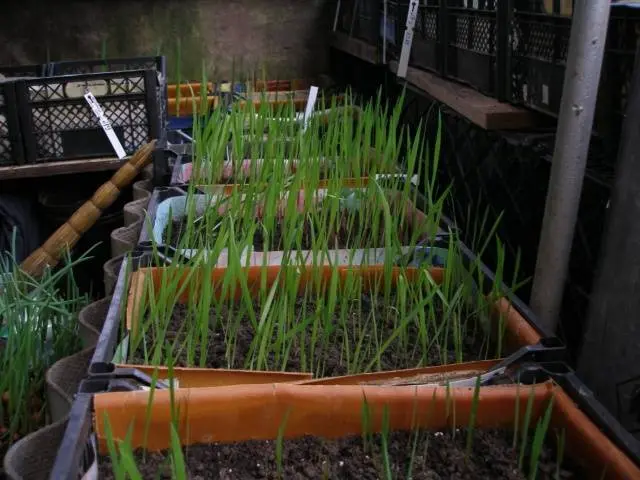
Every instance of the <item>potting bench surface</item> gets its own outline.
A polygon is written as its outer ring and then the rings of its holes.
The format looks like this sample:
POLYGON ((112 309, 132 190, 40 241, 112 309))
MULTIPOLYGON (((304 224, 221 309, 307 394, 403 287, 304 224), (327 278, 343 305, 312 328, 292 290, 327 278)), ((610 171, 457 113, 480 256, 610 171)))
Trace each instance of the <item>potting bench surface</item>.
POLYGON ((40 177, 75 173, 80 173, 113 170, 120 168, 129 158, 120 159, 113 157, 107 157, 105 158, 81 159, 32 164, 14 165, 0 167, 0 180, 40 177))
MULTIPOLYGON (((487 96, 471 88, 443 78, 431 73, 408 66, 406 81, 413 86, 421 93, 425 93, 430 97, 448 106, 473 123, 486 130, 514 130, 535 127, 540 123, 540 115, 530 110, 512 105, 487 96)), ((392 60, 388 66, 393 73, 397 72, 398 63, 392 60)), ((398 77, 398 81, 404 82, 406 80, 398 77)))

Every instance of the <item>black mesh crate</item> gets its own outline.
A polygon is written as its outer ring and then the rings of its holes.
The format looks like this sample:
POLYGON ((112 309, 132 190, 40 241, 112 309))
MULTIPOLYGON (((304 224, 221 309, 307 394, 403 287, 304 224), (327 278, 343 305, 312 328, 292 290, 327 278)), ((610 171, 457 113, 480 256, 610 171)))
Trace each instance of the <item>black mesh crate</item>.
MULTIPOLYGON (((572 13, 571 2, 567 0, 557 3, 540 0, 520 0, 515 3, 511 23, 511 89, 509 97, 512 102, 522 104, 555 116, 559 114, 571 33, 572 13)), ((615 158, 620 127, 625 110, 634 65, 636 46, 640 40, 640 11, 635 8, 612 5, 594 124, 594 129, 610 142, 605 146, 610 157, 615 158)))
MULTIPOLYGON (((424 0, 419 3, 414 29, 414 33, 409 60, 409 65, 420 69, 433 71, 441 74, 443 66, 443 38, 441 34, 441 11, 440 0, 424 0)), ((405 32, 409 5, 408 1, 397 2, 389 1, 388 6, 388 17, 393 18, 392 25, 389 29, 394 31, 394 41, 389 50, 391 58, 399 59, 405 32)))
POLYGON ((487 95, 501 99, 505 99, 504 77, 506 73, 506 50, 508 43, 508 27, 507 23, 508 3, 495 0, 446 0, 446 19, 444 37, 446 41, 445 76, 469 85, 487 95))
POLYGON ((373 45, 378 45, 379 41, 380 15, 382 2, 379 0, 343 0, 338 3, 339 7, 336 30, 367 42, 373 45))
POLYGON ((160 136, 162 125, 160 99, 162 86, 155 69, 73 75, 19 81, 15 82, 18 109, 27 162, 41 162, 114 156, 114 151, 94 114, 84 98, 87 89, 93 93, 126 151, 129 155, 146 142, 160 136))
POLYGON ((4 82, 0 81, 0 166, 4 166, 24 163, 23 148, 20 133, 15 93, 14 82, 8 81, 4 82))
POLYGON ((146 57, 91 59, 51 62, 47 68, 47 76, 55 76, 77 74, 102 73, 135 70, 142 70, 155 69, 160 75, 160 80, 163 86, 158 92, 159 96, 158 100, 162 108, 161 113, 163 128, 165 128, 167 119, 166 106, 167 102, 166 81, 167 77, 166 70, 166 58, 163 56, 150 56, 146 57))
POLYGON ((551 11, 545 0, 517 0, 514 5, 510 29, 511 33, 510 53, 511 57, 510 98, 512 102, 524 104, 538 110, 555 115, 559 112, 570 37, 571 23, 570 10, 560 5, 553 5, 551 11))

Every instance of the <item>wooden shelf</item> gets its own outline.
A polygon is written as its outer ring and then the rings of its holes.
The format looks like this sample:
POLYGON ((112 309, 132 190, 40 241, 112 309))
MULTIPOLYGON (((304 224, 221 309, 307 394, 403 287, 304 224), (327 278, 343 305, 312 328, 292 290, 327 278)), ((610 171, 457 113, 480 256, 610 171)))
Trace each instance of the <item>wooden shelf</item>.
POLYGON ((116 170, 122 165, 128 161, 128 156, 121 160, 116 157, 110 157, 106 158, 99 158, 61 161, 46 163, 3 166, 0 167, 0 180, 8 180, 50 176, 101 171, 116 170))
POLYGON ((332 32, 331 46, 335 48, 358 58, 372 64, 377 65, 381 63, 379 57, 377 47, 366 42, 349 36, 340 32, 332 32))
MULTIPOLYGON (((409 67, 407 71, 406 81, 434 99, 446 105, 480 127, 487 130, 516 130, 540 126, 541 116, 529 110, 496 100, 468 87, 452 81, 447 80, 432 73, 409 67)), ((390 69, 393 73, 397 73, 397 62, 393 61, 388 64, 390 69)), ((399 77, 397 81, 405 81, 399 77)))

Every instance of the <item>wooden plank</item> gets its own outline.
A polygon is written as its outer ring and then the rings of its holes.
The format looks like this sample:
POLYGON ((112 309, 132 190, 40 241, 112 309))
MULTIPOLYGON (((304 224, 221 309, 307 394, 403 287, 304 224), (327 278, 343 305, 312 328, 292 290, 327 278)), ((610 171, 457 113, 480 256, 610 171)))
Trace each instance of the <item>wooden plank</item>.
POLYGON ((129 156, 121 160, 116 157, 109 157, 107 158, 84 159, 35 164, 16 165, 0 167, 0 180, 7 180, 51 176, 78 173, 92 172, 110 170, 115 170, 128 161, 129 156))
MULTIPOLYGON (((432 73, 409 67, 407 73, 407 81, 434 99, 448 106, 475 124, 487 130, 511 130, 531 128, 539 125, 541 119, 540 115, 527 109, 498 101, 466 86, 447 80, 432 73)), ((393 61, 389 63, 390 70, 395 73, 397 69, 397 62, 393 61)))
POLYGON ((380 63, 377 46, 373 45, 361 40, 349 36, 341 32, 333 32, 331 42, 333 47, 367 62, 376 65, 380 63))

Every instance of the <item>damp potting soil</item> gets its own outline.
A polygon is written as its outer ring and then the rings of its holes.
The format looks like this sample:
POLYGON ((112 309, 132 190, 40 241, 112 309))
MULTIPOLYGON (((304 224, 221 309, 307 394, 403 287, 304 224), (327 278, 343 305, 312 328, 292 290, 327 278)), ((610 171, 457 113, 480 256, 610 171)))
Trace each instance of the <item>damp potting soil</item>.
MULTIPOLYGON (((496 357, 498 353, 481 326, 478 316, 470 316, 457 330, 452 328, 449 335, 442 333, 441 340, 435 341, 434 324, 429 329, 430 344, 420 347, 418 325, 415 321, 406 328, 404 342, 394 335, 400 322, 400 313, 392 305, 398 305, 393 296, 386 303, 383 298, 364 295, 359 303, 347 301, 346 321, 342 325, 340 303, 334 310, 331 329, 322 340, 312 341, 312 326, 308 327, 295 336, 284 352, 277 339, 283 336, 281 324, 274 325, 264 357, 264 364, 258 366, 254 363, 259 342, 249 315, 237 305, 221 305, 211 310, 206 345, 195 339, 190 359, 187 351, 188 337, 187 326, 195 321, 184 304, 176 305, 166 329, 153 327, 146 328, 144 341, 135 351, 129 362, 137 364, 151 363, 152 355, 151 348, 158 346, 162 348, 161 364, 166 364, 169 345, 176 366, 205 366, 209 368, 243 368, 311 372, 320 377, 336 376, 367 371, 392 370, 455 363, 496 357), (454 343, 454 330, 460 333, 461 341, 454 343), (236 329, 232 333, 228 326, 232 319, 236 329), (146 362, 143 344, 147 347, 148 357, 146 362), (378 348, 388 341, 385 349, 378 348), (200 359, 206 355, 203 365, 200 359)), ((289 326, 298 325, 314 315, 318 308, 318 300, 300 297, 291 312, 289 326)), ((261 318, 261 305, 256 299, 253 303, 255 318, 261 318)), ((282 319, 278 316, 275 323, 282 319)))
MULTIPOLYGON (((388 478, 388 471, 393 479, 459 479, 524 480, 528 476, 518 467, 519 449, 512 446, 513 436, 511 432, 475 430, 471 450, 466 449, 467 432, 464 428, 453 432, 392 432, 387 437, 387 462, 385 466, 381 436, 376 434, 368 440, 366 449, 362 436, 331 440, 314 437, 306 437, 282 441, 282 462, 276 461, 277 441, 250 441, 233 444, 197 445, 183 448, 187 478, 194 480, 279 479, 315 479, 374 480, 388 478)), ((152 453, 134 452, 137 467, 143 478, 172 478, 170 459, 168 451, 152 453)), ((563 479, 582 478, 563 462, 560 469, 553 458, 554 450, 546 446, 542 450, 536 476, 538 480, 555 480, 557 469, 563 479)), ((100 458, 100 478, 113 479, 112 465, 109 456, 100 458)), ((523 464, 527 469, 530 464, 528 455, 525 455, 523 464)))
MULTIPOLYGON (((322 232, 322 241, 327 240, 327 249, 380 248, 385 248, 385 222, 382 212, 377 221, 377 231, 373 231, 374 220, 367 213, 366 217, 359 212, 348 213, 343 210, 337 222, 330 225, 328 218, 323 226, 318 219, 301 216, 293 228, 285 226, 282 221, 278 220, 267 231, 262 224, 258 224, 250 243, 256 252, 284 250, 285 244, 289 249, 308 250, 314 250, 314 242, 318 241, 318 232, 322 232)), ((204 248, 215 245, 217 234, 207 233, 203 227, 192 228, 191 237, 187 246, 183 240, 188 228, 187 222, 183 219, 172 221, 170 236, 170 245, 186 248, 204 248)), ((404 245, 410 245, 412 240, 412 230, 406 225, 403 229, 392 231, 392 239, 404 245)), ((238 234, 234 240, 239 243, 247 243, 247 239, 238 234)), ((236 226, 236 232, 246 230, 236 226)))

